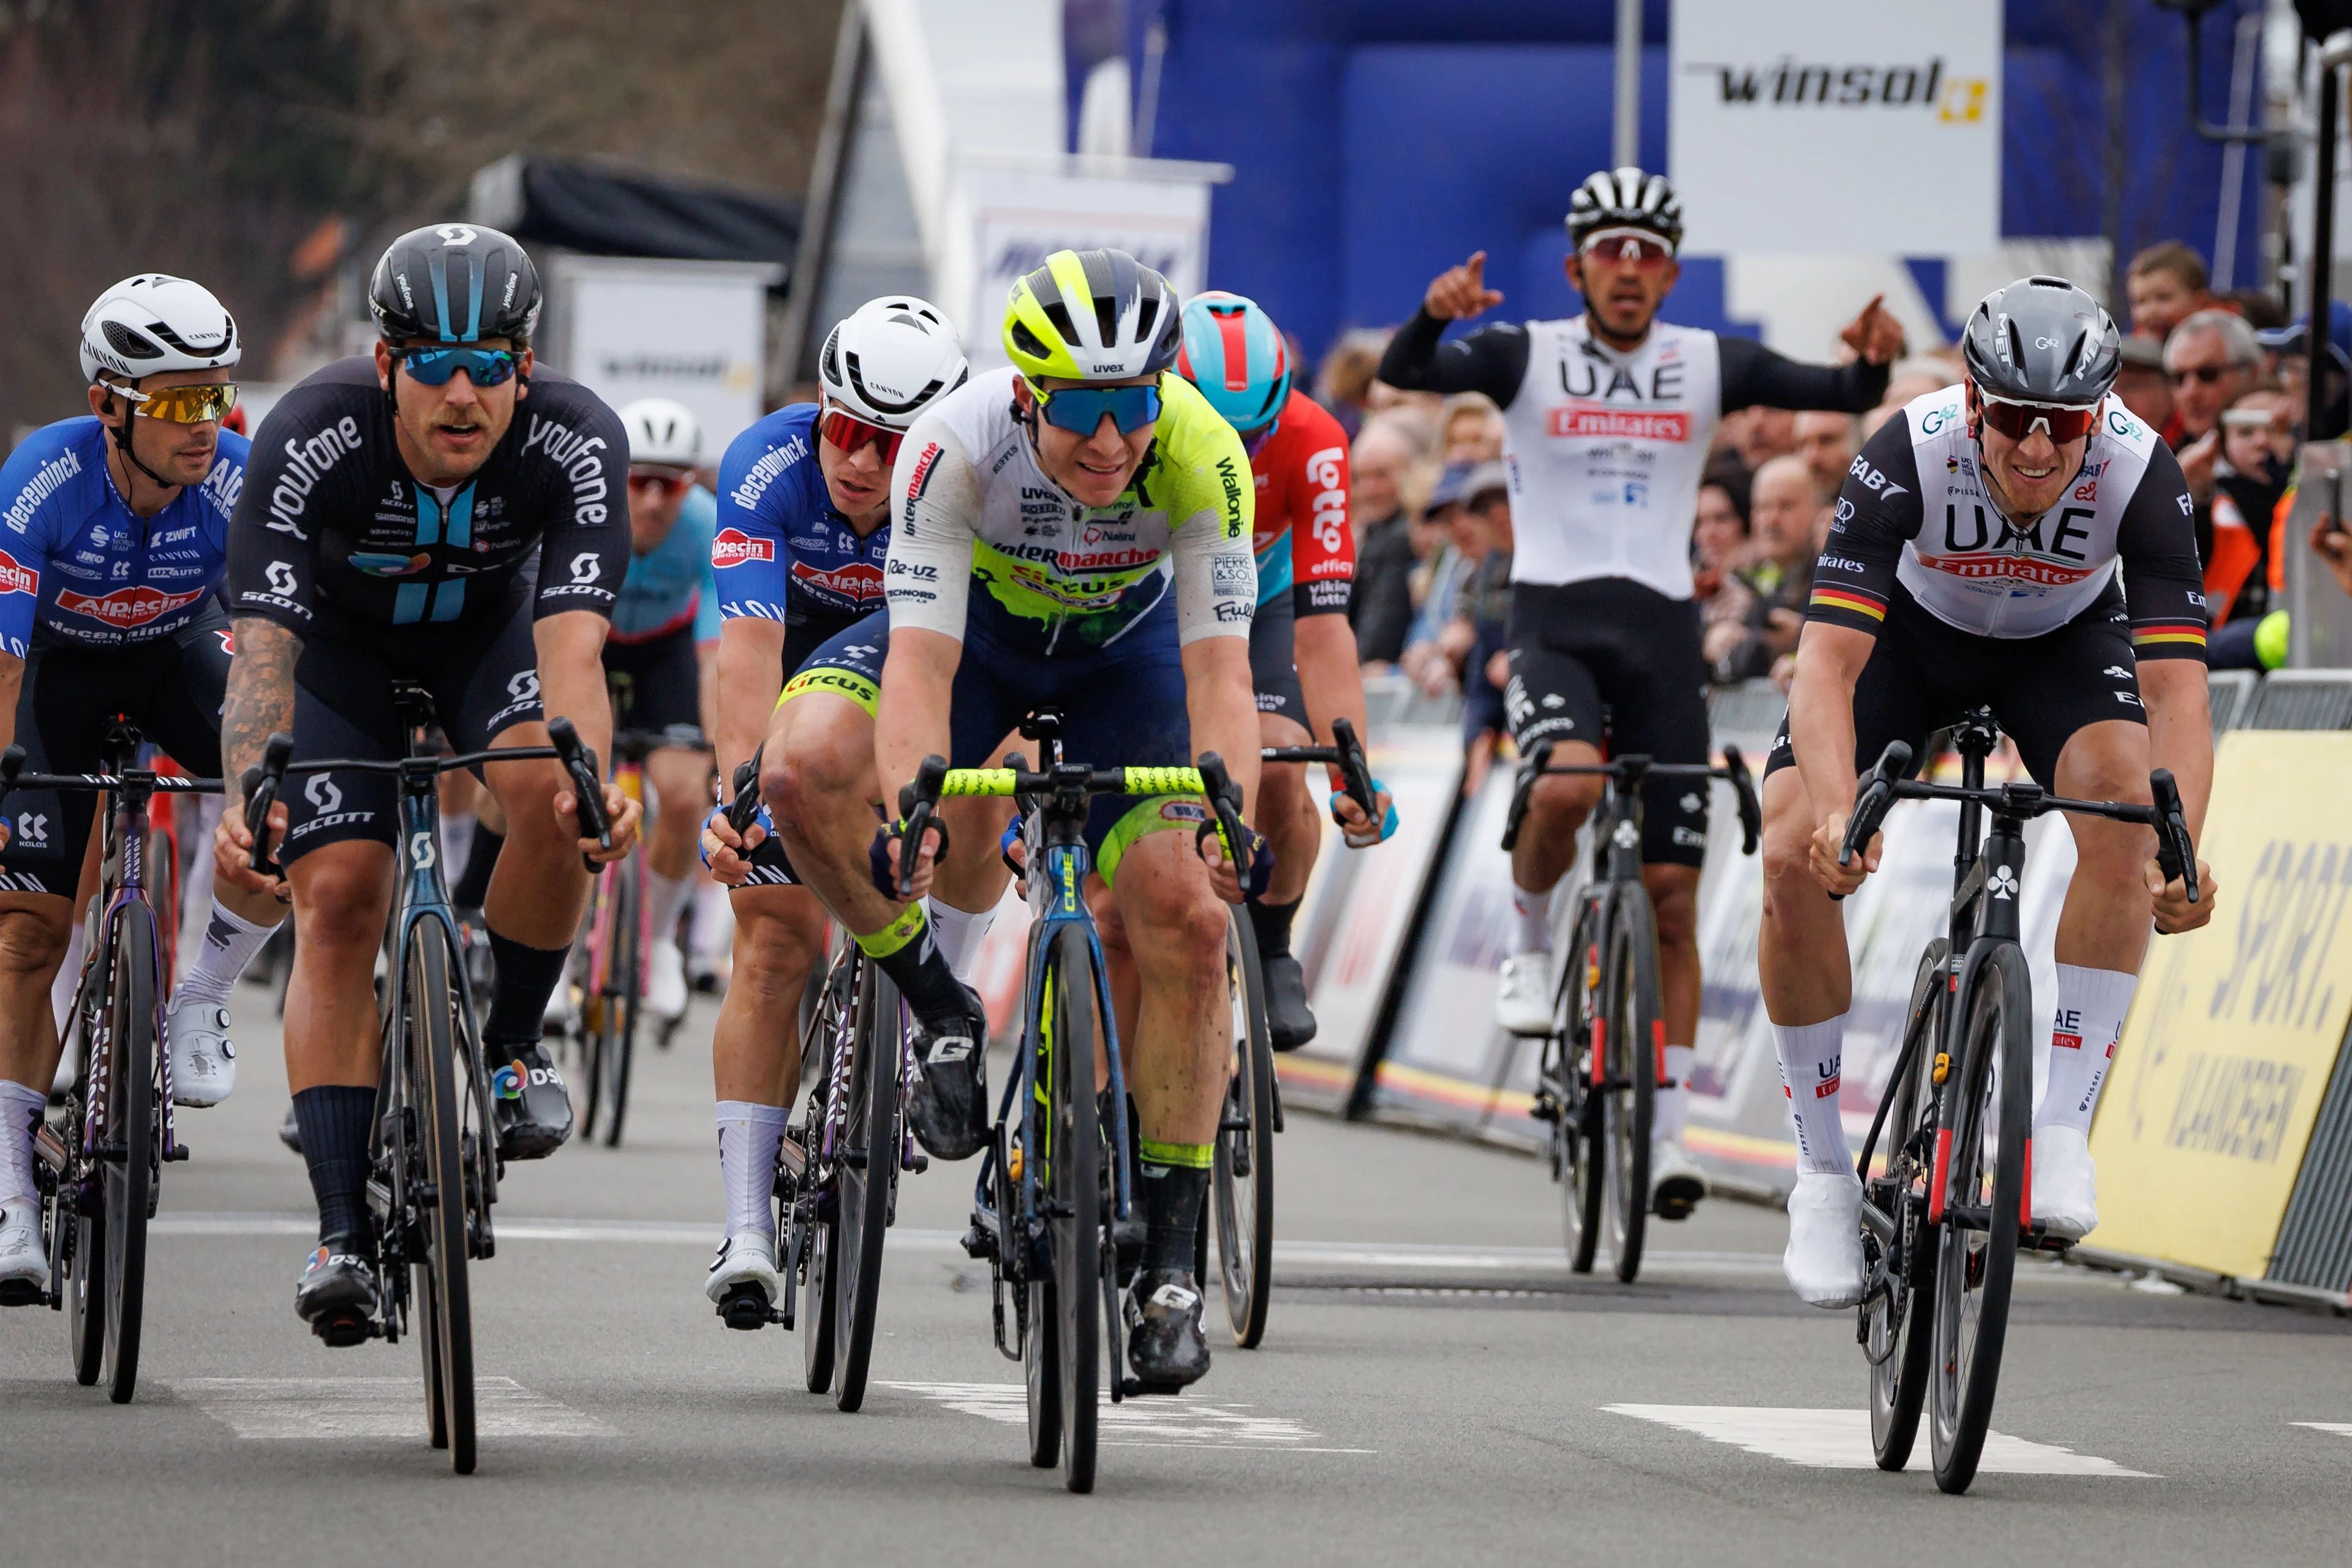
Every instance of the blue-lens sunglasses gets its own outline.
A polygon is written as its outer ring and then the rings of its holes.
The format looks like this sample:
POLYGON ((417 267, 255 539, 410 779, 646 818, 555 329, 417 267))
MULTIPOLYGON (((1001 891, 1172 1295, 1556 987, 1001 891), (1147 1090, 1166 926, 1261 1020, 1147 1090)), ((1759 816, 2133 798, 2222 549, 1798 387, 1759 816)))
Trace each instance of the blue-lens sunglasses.
POLYGON ((1030 382, 1028 386, 1034 401, 1048 424, 1083 437, 1093 437, 1105 415, 1111 416, 1121 434, 1129 434, 1160 419, 1163 401, 1157 384, 1097 387, 1093 386, 1069 387, 1049 392, 1030 382))
POLYGON ((500 385, 519 374, 520 356, 511 350, 461 347, 394 349, 393 357, 404 366, 411 378, 423 384, 436 387, 446 384, 456 373, 463 370, 476 388, 500 385))

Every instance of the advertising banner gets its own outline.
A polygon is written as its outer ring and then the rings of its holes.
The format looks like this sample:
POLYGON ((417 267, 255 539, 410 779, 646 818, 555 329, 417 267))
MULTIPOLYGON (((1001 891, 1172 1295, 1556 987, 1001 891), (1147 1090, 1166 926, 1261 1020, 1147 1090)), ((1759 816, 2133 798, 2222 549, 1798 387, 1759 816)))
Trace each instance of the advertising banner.
POLYGON ((2352 1015, 2352 826, 2338 792, 2313 785, 2352 767, 2352 734, 2236 731, 2223 737, 2201 849, 2221 885, 2214 921, 2197 933, 2155 940, 2092 1131, 2102 1218, 2088 1245, 2242 1279, 2266 1273, 2283 1215, 2352 1015))
POLYGON ((549 357, 556 368, 582 382, 615 409, 640 397, 671 398, 692 410, 702 426, 704 463, 715 468, 729 442, 761 416, 766 346, 766 290, 782 270, 766 264, 595 258, 564 255, 551 267, 559 342, 549 357))
POLYGON ((1753 0, 1675 0, 1672 26, 1669 165, 1688 224, 1685 247, 1695 254, 1849 251, 1916 256, 1990 252, 1999 246, 2002 11, 1998 0, 1811 0, 1805 5, 1761 5, 1753 0), (1832 199, 1841 213, 1824 223, 1821 202, 1801 195, 1811 172, 1839 171, 1832 199))

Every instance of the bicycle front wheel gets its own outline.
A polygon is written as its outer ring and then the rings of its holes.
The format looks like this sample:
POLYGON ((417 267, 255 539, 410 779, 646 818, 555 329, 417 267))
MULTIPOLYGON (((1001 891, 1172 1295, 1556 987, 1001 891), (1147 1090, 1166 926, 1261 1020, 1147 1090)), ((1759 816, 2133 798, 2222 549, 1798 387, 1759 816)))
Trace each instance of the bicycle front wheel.
POLYGON ((1236 907, 1229 917, 1225 962, 1232 1020, 1233 1049, 1213 1167, 1213 1211, 1225 1309, 1234 1342, 1240 1348, 1255 1348, 1263 1340, 1270 1301, 1274 1202, 1273 1141, 1274 1070, 1257 947, 1244 910, 1236 907))
POLYGON ((1604 1144, 1609 1163, 1609 1221, 1616 1278, 1631 1284, 1638 1277, 1650 1205, 1650 1156, 1657 1079, 1662 1076, 1664 1039, 1656 963, 1654 924, 1647 894, 1637 883, 1615 890, 1615 911, 1610 929, 1605 984, 1609 1089, 1604 1101, 1604 1144))
MULTIPOLYGON (((104 1276, 106 1254, 103 1180, 93 1176, 88 1186, 62 1176, 51 1199, 53 1271, 59 1279, 69 1337, 69 1352, 78 1384, 94 1386, 103 1372, 107 1320, 104 1276)), ((84 997, 74 1025, 76 1037, 68 1045, 83 1066, 61 1131, 68 1144, 79 1150, 84 1135, 84 1110, 101 1084, 100 1053, 108 1018, 100 988, 94 986, 84 997)), ((94 962, 105 961, 102 951, 94 962)))
POLYGON ((603 1141, 606 1147, 617 1147, 621 1142, 630 1085, 642 984, 644 910, 641 855, 631 855, 613 868, 610 925, 599 1016, 601 1039, 595 1066, 601 1078, 597 1098, 604 1115, 603 1141))
POLYGON ((1947 1089, 1941 1132, 1949 1139, 1949 1164, 1935 1283, 1934 1361, 1930 1381, 1931 1443, 1938 1488, 1948 1493, 1964 1492, 1974 1478, 1997 1391, 2026 1186, 2032 1091, 2031 997, 2026 961, 2020 948, 2010 942, 1993 950, 1979 970, 1968 997, 1963 1056, 1947 1089))
POLYGON ((1102 1036, 1090 942, 1084 929, 1066 925, 1049 948, 1045 1005, 1050 1010, 1040 1025, 1038 1077, 1047 1091, 1040 1120, 1045 1130, 1044 1186, 1050 1198, 1047 1234, 1052 1288, 1043 1313, 1052 1319, 1065 1479, 1068 1490, 1090 1492, 1096 1474, 1098 1405, 1104 1369, 1102 1273, 1110 1253, 1104 1244, 1102 1184, 1106 1166, 1095 1087, 1095 1067, 1102 1036))
POLYGON ((140 1352, 149 1217, 154 1209, 160 1140, 156 933, 150 908, 136 900, 121 907, 108 998, 108 1037, 106 1048, 103 1180, 105 1289, 104 1376, 111 1401, 127 1404, 134 1396, 140 1352))
POLYGON ((898 1068, 903 1054, 904 1010, 898 990, 877 964, 866 961, 862 968, 842 1157, 837 1173, 837 1346, 840 1362, 836 1405, 844 1412, 854 1412, 862 1405, 873 1342, 886 1230, 889 1222, 900 1149, 898 1068))
POLYGON ((1935 1248, 1925 1223, 1928 1185, 1932 1178, 1937 1107, 1933 1061, 1943 1038, 1943 1001, 1948 967, 1947 942, 1939 938, 1928 944, 1914 981, 1903 1048, 1910 1063, 1887 1090, 1885 1174, 1874 1177, 1864 1171, 1864 1201, 1887 1217, 1892 1238, 1882 1243, 1874 1229, 1863 1227, 1867 1293, 1860 1310, 1860 1338, 1871 1368, 1871 1417, 1874 1457, 1881 1469, 1903 1470, 1915 1443, 1927 1376, 1934 1307, 1935 1248))
POLYGON ((1572 936, 1559 965, 1555 1013, 1557 1080, 1550 1086, 1558 1102, 1555 1127, 1557 1156, 1564 1205, 1564 1241, 1570 1268, 1577 1274, 1590 1273, 1594 1265, 1602 1222, 1601 1093, 1593 1088, 1594 1078, 1605 1068, 1606 1052, 1593 1021, 1601 1016, 1600 980, 1602 967, 1596 905, 1580 896, 1572 936))
POLYGON ((430 1426, 449 1449, 456 1473, 471 1474, 476 1465, 476 1410, 468 1277, 467 1173, 461 1131, 467 1087, 457 1063, 459 1005, 447 947, 437 927, 421 921, 410 930, 404 979, 402 1057, 403 1095, 414 1123, 406 1151, 421 1251, 413 1254, 416 1291, 424 1309, 424 1359, 430 1426))

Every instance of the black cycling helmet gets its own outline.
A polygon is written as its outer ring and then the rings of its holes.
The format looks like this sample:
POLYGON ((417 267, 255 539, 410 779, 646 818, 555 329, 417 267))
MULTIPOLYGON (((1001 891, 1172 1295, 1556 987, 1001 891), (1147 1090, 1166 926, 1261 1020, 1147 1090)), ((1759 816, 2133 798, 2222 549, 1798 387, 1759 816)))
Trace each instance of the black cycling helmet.
POLYGON ((1661 237, 1671 250, 1678 250, 1684 231, 1679 201, 1666 177, 1629 165, 1593 173, 1573 194, 1566 223, 1573 248, 1580 253, 1589 236, 1605 228, 1625 227, 1645 230, 1661 237))
POLYGON ((1972 313, 1961 338, 1967 372, 1980 392, 2008 400, 2072 406, 2094 405, 2110 389, 2121 367, 2120 334, 2111 318, 2090 294, 2063 278, 2033 275, 1988 294, 1972 313))
POLYGON ((505 338, 522 347, 532 335, 543 302, 535 268, 520 244, 501 231, 480 226, 449 223, 414 229, 393 241, 376 265, 370 283, 369 304, 382 337, 392 342, 420 338, 446 343, 475 342, 487 338, 505 338))

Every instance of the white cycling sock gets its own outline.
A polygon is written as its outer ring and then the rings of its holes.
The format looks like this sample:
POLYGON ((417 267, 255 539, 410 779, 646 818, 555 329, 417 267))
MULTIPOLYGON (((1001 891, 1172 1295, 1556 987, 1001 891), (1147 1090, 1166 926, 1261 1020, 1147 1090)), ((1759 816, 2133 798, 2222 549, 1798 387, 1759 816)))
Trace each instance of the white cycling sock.
POLYGON ((981 911, 966 911, 947 904, 936 896, 927 899, 929 921, 935 943, 959 980, 969 983, 971 970, 996 913, 996 905, 981 911))
POLYGON ((692 897, 690 973, 724 975, 730 968, 735 923, 728 888, 712 879, 705 879, 698 884, 692 897))
POLYGON ((777 1232, 772 1200, 779 1144, 789 1118, 785 1108, 736 1100, 721 1100, 716 1109, 723 1180, 728 1198, 728 1237, 755 1232, 773 1240, 777 1232))
POLYGON ((1838 1109, 1845 1014, 1814 1025, 1789 1026, 1773 1024, 1771 1030, 1797 1141, 1800 1172, 1842 1172, 1851 1175, 1853 1166, 1838 1109))
POLYGON ((176 994, 226 1007, 235 982, 276 929, 275 921, 268 925, 252 923, 228 910, 216 899, 213 904, 196 959, 178 985, 176 994))
POLYGON ((1514 952, 1551 952, 1553 943, 1549 914, 1550 891, 1530 892, 1514 885, 1512 890, 1513 909, 1517 934, 1514 952))
POLYGON ((38 1207, 37 1191, 33 1173, 33 1121, 46 1110, 47 1093, 15 1081, 0 1079, 0 1208, 15 1208, 24 1204, 38 1207))
POLYGON ((2111 1068, 2116 1043, 2137 985, 2137 974, 2060 963, 2047 1084, 2032 1121, 2036 1131, 2047 1126, 2066 1126, 2087 1133, 2103 1084, 2111 1068))
POLYGON ((1695 1065, 1695 1047, 1668 1045, 1664 1049, 1664 1074, 1676 1087, 1658 1089, 1654 1110, 1654 1137, 1682 1142, 1687 1121, 1689 1079, 1695 1065))
POLYGON ((675 942, 677 936, 679 915, 693 889, 692 878, 671 879, 647 869, 646 881, 646 900, 652 941, 675 942))

